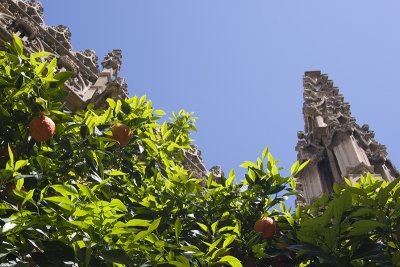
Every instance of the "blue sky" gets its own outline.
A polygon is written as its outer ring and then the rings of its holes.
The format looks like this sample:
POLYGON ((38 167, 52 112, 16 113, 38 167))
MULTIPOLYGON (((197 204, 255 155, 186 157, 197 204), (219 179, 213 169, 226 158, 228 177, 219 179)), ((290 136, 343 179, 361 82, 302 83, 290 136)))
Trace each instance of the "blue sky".
POLYGON ((45 20, 48 25, 68 25, 72 33, 72 43, 75 50, 92 49, 96 51, 100 59, 109 51, 116 48, 123 49, 123 63, 121 75, 127 79, 130 96, 146 94, 156 108, 164 109, 168 113, 181 109, 196 112, 198 132, 192 136, 201 149, 207 168, 219 163, 227 173, 232 168, 243 174, 238 166, 245 160, 255 160, 266 145, 287 170, 296 159, 295 145, 297 141, 296 132, 303 129, 302 104, 302 77, 305 70, 319 70, 329 75, 351 106, 351 110, 360 125, 368 123, 375 132, 377 141, 387 145, 391 161, 400 168, 400 153, 398 149, 400 125, 399 97, 400 47, 400 2, 396 0, 374 1, 370 0, 336 1, 309 0, 293 1, 183 0, 100 0, 92 1, 72 0, 64 1, 42 0, 45 12, 45 20))

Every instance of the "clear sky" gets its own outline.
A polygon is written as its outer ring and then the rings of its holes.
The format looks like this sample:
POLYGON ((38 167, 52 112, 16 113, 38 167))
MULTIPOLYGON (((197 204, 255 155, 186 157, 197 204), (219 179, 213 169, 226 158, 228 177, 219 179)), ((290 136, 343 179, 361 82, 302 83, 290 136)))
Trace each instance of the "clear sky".
POLYGON ((400 152, 398 148, 400 137, 399 111, 400 33, 400 1, 344 0, 327 1, 315 0, 270 1, 266 0, 239 1, 234 0, 87 0, 42 0, 45 12, 45 20, 48 25, 68 25, 72 33, 72 43, 75 50, 92 49, 96 51, 100 59, 109 51, 116 48, 123 49, 123 63, 121 75, 127 79, 130 96, 146 94, 156 108, 163 109, 168 113, 181 109, 196 112, 198 133, 192 136, 201 149, 207 168, 219 163, 227 173, 232 168, 239 170, 239 165, 245 160, 255 160, 267 144, 275 157, 281 160, 281 166, 288 169, 296 159, 295 145, 297 141, 296 132, 303 129, 302 104, 302 77, 305 70, 319 70, 329 75, 351 106, 352 112, 360 125, 368 123, 375 132, 377 141, 387 145, 390 157, 395 165, 400 168, 400 152))

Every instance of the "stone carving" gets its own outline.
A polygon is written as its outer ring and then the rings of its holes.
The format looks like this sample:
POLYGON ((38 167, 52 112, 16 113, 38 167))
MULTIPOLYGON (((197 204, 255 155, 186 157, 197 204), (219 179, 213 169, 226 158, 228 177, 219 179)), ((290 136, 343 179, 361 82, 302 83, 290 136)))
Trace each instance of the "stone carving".
POLYGON ((57 40, 59 42, 66 48, 69 50, 71 50, 72 49, 71 44, 71 33, 68 27, 61 25, 57 25, 59 26, 53 26, 47 27, 49 33, 54 36, 57 40))
MULTIPOLYGON (((190 171, 193 177, 200 178, 206 178, 212 173, 214 177, 214 182, 220 183, 223 176, 224 178, 224 173, 220 165, 213 166, 208 172, 204 163, 201 155, 201 151, 199 150, 198 145, 191 145, 191 149, 185 150, 184 157, 182 164, 184 168, 190 171)), ((204 186, 207 184, 203 181, 202 185, 204 186)))
POLYGON ((36 22, 42 25, 43 23, 44 25, 43 18, 43 8, 40 2, 32 0, 25 1, 19 0, 16 1, 16 2, 21 9, 31 18, 36 22))
POLYGON ((80 60, 87 66, 92 70, 98 70, 98 56, 97 56, 95 51, 88 49, 87 49, 80 52, 76 52, 76 55, 79 60, 80 60))
POLYGON ((193 176, 197 178, 201 178, 206 177, 210 174, 209 173, 205 167, 201 154, 201 152, 198 147, 197 145, 191 145, 191 149, 186 150, 184 154, 184 160, 182 164, 184 168, 191 171, 193 176))
POLYGON ((211 173, 213 173, 214 179, 217 183, 221 183, 221 180, 223 176, 224 178, 224 173, 221 166, 220 165, 216 165, 212 167, 209 171, 211 173))
POLYGON ((117 77, 115 80, 116 85, 117 83, 118 89, 118 93, 121 93, 121 98, 123 93, 124 94, 127 95, 128 93, 127 84, 125 79, 120 77, 117 77))
POLYGON ((30 21, 26 19, 18 19, 15 21, 15 25, 14 27, 17 33, 20 37, 20 38, 25 39, 23 38, 31 39, 35 38, 37 35, 37 30, 34 24, 30 21))
POLYGON ((312 160, 300 175, 298 182, 303 194, 298 198, 298 202, 311 202, 312 198, 331 191, 333 182, 343 182, 343 176, 356 180, 363 174, 369 172, 380 176, 384 179, 390 181, 397 178, 399 174, 388 158, 385 146, 378 143, 374 138, 374 132, 370 130, 368 125, 359 126, 350 111, 350 105, 344 101, 344 97, 339 92, 338 88, 333 86, 333 82, 329 80, 327 75, 322 74, 318 71, 305 72, 304 79, 304 98, 303 111, 305 123, 305 132, 298 132, 298 143, 296 147, 299 161, 312 160))
POLYGON ((64 69, 67 71, 73 72, 75 77, 79 72, 79 70, 75 63, 69 57, 65 55, 59 57, 57 62, 58 64, 59 69, 64 69))
POLYGON ((104 70, 108 69, 112 71, 113 76, 117 77, 119 71, 122 63, 122 51, 118 49, 117 49, 110 52, 106 55, 101 63, 103 67, 104 70))

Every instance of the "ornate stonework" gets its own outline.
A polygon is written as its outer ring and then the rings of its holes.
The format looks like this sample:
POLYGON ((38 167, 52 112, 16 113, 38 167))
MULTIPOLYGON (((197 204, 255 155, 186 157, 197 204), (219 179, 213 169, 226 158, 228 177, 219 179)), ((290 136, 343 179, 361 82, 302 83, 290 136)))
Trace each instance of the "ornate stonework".
POLYGON ((128 96, 127 86, 125 80, 117 75, 120 69, 122 56, 121 50, 114 50, 105 57, 102 63, 103 69, 99 72, 98 65, 98 58, 94 50, 74 51, 71 44, 71 33, 68 27, 60 25, 56 26, 48 26, 44 23, 43 14, 43 7, 39 2, 32 0, 1 0, 0 5, 0 47, 4 41, 11 41, 13 33, 17 34, 23 41, 27 51, 31 53, 42 51, 47 51, 52 53, 58 57, 58 68, 73 72, 73 76, 66 84, 69 93, 65 100, 68 108, 72 110, 84 109, 89 103, 93 103, 96 107, 101 107, 105 104, 104 100, 109 97, 116 99, 124 98, 128 96))
POLYGON ((344 101, 344 97, 339 92, 338 88, 334 86, 332 81, 328 79, 328 76, 317 71, 304 72, 304 101, 303 110, 305 125, 304 131, 298 132, 298 143, 296 147, 298 154, 298 161, 303 162, 310 159, 309 165, 300 173, 298 185, 303 194, 298 198, 298 202, 310 203, 313 197, 319 196, 323 193, 331 193, 333 182, 342 183, 344 177, 354 180, 358 180, 360 176, 368 172, 380 176, 384 179, 390 181, 398 177, 399 173, 388 158, 385 146, 378 143, 374 138, 374 132, 370 130, 368 125, 359 126, 350 111, 350 105, 344 101))
POLYGON ((186 150, 184 154, 184 159, 182 163, 184 168, 191 171, 192 175, 197 178, 207 178, 212 172, 215 182, 219 183, 224 175, 224 173, 221 166, 217 165, 213 166, 210 170, 207 171, 201 155, 201 151, 199 149, 197 145, 191 145, 191 149, 186 150))

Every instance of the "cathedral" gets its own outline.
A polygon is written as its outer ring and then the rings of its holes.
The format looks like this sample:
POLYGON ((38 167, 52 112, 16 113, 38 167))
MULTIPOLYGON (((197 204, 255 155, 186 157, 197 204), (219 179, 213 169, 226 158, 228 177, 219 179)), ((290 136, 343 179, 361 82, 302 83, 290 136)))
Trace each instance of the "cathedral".
MULTIPOLYGON (((374 132, 370 130, 368 125, 359 126, 350 111, 350 105, 344 102, 344 98, 326 75, 316 71, 305 72, 303 81, 304 93, 304 101, 303 110, 305 126, 303 131, 298 131, 297 155, 300 162, 311 161, 299 175, 298 188, 301 192, 297 200, 298 204, 311 203, 313 198, 332 191, 333 183, 344 183, 344 176, 353 181, 357 181, 361 175, 368 173, 381 177, 387 181, 391 181, 400 175, 389 159, 384 145, 379 144, 374 138, 374 132)), ((99 68, 97 55, 93 50, 75 51, 71 45, 71 33, 67 26, 47 26, 44 21, 42 4, 34 0, 1 0, 0 5, 0 48, 3 48, 3 43, 12 41, 13 32, 23 40, 27 52, 32 53, 46 51, 53 53, 57 58, 58 69, 71 71, 74 75, 65 84, 68 94, 65 100, 66 106, 72 111, 85 109, 90 103, 97 108, 106 107, 106 98, 121 99, 128 97, 128 92, 125 80, 117 75, 120 71, 122 56, 121 50, 113 50, 104 57, 99 68)), ((215 166, 207 170, 201 157, 201 151, 194 145, 192 151, 187 151, 183 165, 188 169, 192 171, 194 176, 203 177, 213 173, 217 182, 224 174, 220 166, 215 166)))

